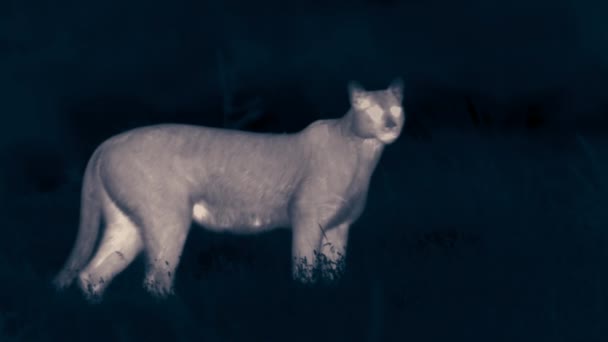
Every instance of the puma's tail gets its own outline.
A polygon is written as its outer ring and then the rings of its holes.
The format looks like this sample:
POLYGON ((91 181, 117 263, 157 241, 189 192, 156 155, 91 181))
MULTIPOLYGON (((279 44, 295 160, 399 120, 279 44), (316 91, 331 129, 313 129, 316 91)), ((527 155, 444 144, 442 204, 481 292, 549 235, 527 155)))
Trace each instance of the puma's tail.
POLYGON ((100 193, 98 188, 99 184, 97 172, 97 159, 95 153, 90 160, 85 171, 82 188, 79 227, 75 244, 69 256, 62 269, 53 280, 54 287, 59 290, 69 287, 78 274, 86 264, 90 258, 96 243, 99 231, 101 208, 100 193))

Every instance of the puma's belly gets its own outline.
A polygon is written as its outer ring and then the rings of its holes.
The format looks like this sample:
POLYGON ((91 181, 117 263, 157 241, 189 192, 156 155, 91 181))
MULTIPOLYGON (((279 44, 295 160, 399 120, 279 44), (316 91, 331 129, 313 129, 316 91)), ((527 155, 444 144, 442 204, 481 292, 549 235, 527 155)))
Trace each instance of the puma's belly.
POLYGON ((192 215, 193 221, 207 229, 219 232, 248 233, 254 233, 280 227, 285 227, 289 224, 285 208, 274 208, 263 210, 253 207, 239 207, 215 206, 201 200, 193 204, 192 215))

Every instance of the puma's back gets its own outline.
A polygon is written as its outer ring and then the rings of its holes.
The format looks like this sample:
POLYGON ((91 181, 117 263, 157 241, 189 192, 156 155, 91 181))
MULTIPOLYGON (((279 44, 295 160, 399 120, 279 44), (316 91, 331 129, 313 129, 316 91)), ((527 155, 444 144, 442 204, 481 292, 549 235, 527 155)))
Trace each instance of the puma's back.
POLYGON ((297 262, 314 263, 316 252, 320 251, 333 261, 344 256, 349 226, 360 216, 364 207, 370 179, 384 146, 397 139, 405 122, 401 103, 401 84, 397 81, 386 90, 366 91, 353 83, 349 88, 351 109, 340 119, 316 121, 300 132, 292 134, 265 134, 178 124, 167 124, 138 128, 112 137, 99 146, 91 158, 85 172, 81 204, 81 223, 75 247, 63 270, 54 281, 59 288, 67 287, 77 275, 81 287, 89 297, 100 296, 113 277, 127 267, 139 253, 144 252, 147 262, 145 285, 153 294, 164 295, 171 293, 174 275, 192 221, 208 229, 238 233, 255 233, 278 227, 291 228, 295 277, 297 262), (103 237, 95 254, 89 261, 96 242, 100 221, 104 223, 103 237), (324 251, 325 246, 331 246, 331 250, 324 251))

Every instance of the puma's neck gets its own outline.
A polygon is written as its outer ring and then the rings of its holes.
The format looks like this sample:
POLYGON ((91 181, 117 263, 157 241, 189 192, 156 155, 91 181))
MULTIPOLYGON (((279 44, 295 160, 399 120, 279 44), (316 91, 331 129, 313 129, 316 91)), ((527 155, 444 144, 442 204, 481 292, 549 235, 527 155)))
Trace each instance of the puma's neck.
POLYGON ((342 118, 338 119, 336 123, 339 134, 348 141, 350 145, 354 147, 359 152, 359 156, 365 159, 376 162, 383 150, 384 144, 375 138, 369 138, 360 136, 357 132, 354 126, 354 112, 351 108, 342 118))

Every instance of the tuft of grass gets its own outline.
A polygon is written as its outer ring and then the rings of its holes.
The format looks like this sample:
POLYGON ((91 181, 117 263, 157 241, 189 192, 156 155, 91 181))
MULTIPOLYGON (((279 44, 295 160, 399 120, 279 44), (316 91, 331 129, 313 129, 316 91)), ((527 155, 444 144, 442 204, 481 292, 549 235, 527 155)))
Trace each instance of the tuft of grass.
POLYGON ((334 285, 343 277, 346 267, 346 259, 344 255, 340 253, 337 260, 332 260, 322 253, 316 250, 314 252, 316 262, 312 263, 305 258, 302 258, 294 263, 295 270, 294 273, 294 280, 306 285, 320 284, 321 285, 334 285))

